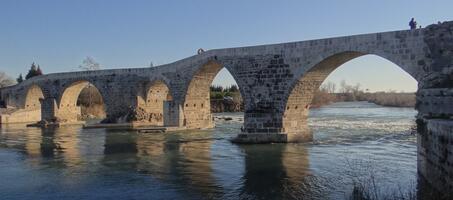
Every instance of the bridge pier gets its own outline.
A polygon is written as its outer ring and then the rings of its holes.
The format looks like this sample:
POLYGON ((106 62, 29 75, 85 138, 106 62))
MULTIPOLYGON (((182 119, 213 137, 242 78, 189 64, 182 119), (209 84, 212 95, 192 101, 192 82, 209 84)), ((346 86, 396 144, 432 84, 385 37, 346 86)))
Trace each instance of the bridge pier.
POLYGON ((41 121, 44 122, 56 122, 57 116, 56 115, 57 110, 58 110, 55 98, 42 98, 44 99, 40 99, 41 107, 41 121))
POLYGON ((311 142, 313 139, 312 133, 309 128, 306 120, 298 121, 297 128, 287 126, 283 123, 281 123, 283 117, 280 114, 276 116, 270 113, 246 113, 245 115, 243 132, 237 135, 237 137, 232 140, 232 142, 245 144, 264 143, 290 143, 311 142))
POLYGON ((453 199, 453 109, 452 105, 453 99, 453 61, 452 57, 453 49, 453 22, 439 24, 426 27, 424 40, 429 50, 426 54, 430 59, 428 64, 424 69, 427 73, 419 83, 419 88, 417 92, 417 98, 416 109, 418 110, 417 123, 417 137, 418 153, 417 158, 418 174, 422 177, 437 190, 443 194, 446 194, 445 199, 453 199))
POLYGON ((54 125, 69 124, 73 124, 78 123, 78 116, 80 113, 80 107, 67 105, 68 107, 61 109, 58 108, 55 98, 42 98, 44 99, 40 99, 41 107, 41 119, 38 123, 45 125, 50 124, 54 125))
POLYGON ((453 156, 451 156, 453 152, 453 121, 444 119, 418 119, 418 133, 417 138, 418 150, 417 163, 418 173, 430 184, 439 191, 453 191, 453 156))
MULTIPOLYGON (((430 89, 420 89, 417 93, 417 104, 416 106, 419 113, 417 117, 417 144, 418 154, 417 159, 418 173, 430 184, 439 191, 450 191, 446 193, 452 195, 453 187, 453 122, 452 118, 453 114, 453 108, 451 105, 453 98, 453 88, 432 88, 430 89)), ((448 200, 453 196, 448 196, 448 200)))

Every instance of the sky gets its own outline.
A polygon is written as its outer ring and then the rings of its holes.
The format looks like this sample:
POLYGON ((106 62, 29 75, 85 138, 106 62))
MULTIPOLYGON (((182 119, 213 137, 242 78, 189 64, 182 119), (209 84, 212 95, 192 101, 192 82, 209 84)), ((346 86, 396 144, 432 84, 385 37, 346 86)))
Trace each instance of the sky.
MULTIPOLYGON (((319 0, 315 1, 289 0, 227 0, 223 1, 205 0, 177 1, 173 0, 155 1, 123 0, 77 0, 71 1, 49 0, 0 0, 0 70, 15 78, 20 73, 26 73, 32 62, 39 64, 45 73, 76 71, 84 58, 90 56, 102 65, 104 69, 142 67, 148 66, 152 62, 154 66, 173 62, 195 54, 198 48, 212 49, 308 40, 349 35, 407 29, 410 18, 415 17, 418 23, 423 26, 440 21, 453 20, 453 1, 434 1, 385 0, 377 1, 355 0, 319 0)), ((376 91, 385 90, 416 91, 416 82, 396 66, 384 59, 374 56, 364 56, 355 59, 341 66, 330 75, 327 81, 337 82, 344 80, 352 84, 359 83, 365 88, 376 91)), ((228 85, 234 83, 227 71, 223 70, 213 84, 228 85)))

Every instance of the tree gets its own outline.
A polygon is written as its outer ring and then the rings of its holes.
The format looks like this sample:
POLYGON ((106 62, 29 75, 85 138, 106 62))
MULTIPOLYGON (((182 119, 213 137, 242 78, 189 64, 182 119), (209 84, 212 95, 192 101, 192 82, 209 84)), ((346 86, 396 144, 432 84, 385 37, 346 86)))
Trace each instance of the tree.
POLYGON ((356 83, 356 85, 354 86, 352 86, 352 91, 355 93, 357 93, 361 91, 360 88, 361 87, 360 83, 356 83))
POLYGON ((236 85, 231 85, 229 89, 229 92, 235 93, 233 92, 239 92, 238 86, 236 85))
POLYGON ((223 92, 223 90, 224 90, 222 86, 210 86, 210 90, 213 92, 223 92))
POLYGON ((348 91, 348 86, 345 80, 342 80, 340 83, 340 91, 339 92, 344 94, 345 93, 349 92, 348 91))
POLYGON ((19 83, 23 82, 24 79, 23 78, 21 73, 17 79, 16 78, 17 83, 19 83))
POLYGON ((35 76, 43 75, 42 74, 42 72, 39 66, 38 68, 34 62, 33 62, 30 68, 30 69, 27 74, 25 78, 25 79, 29 79, 35 76))
POLYGON ((330 81, 322 85, 323 88, 325 88, 326 92, 331 93, 335 93, 336 89, 336 84, 332 82, 331 83, 330 81))
POLYGON ((101 65, 97 62, 91 57, 87 56, 82 62, 82 65, 79 65, 79 68, 86 70, 97 70, 101 69, 101 65))
POLYGON ((5 73, 4 72, 0 72, 0 88, 1 88, 13 85, 15 84, 15 81, 5 73))
MULTIPOLYGON (((82 62, 82 65, 79 65, 79 68, 89 71, 102 69, 101 68, 101 65, 97 62, 91 57, 87 56, 82 62)), ((94 91, 92 87, 95 87, 90 83, 85 87, 88 88, 88 107, 91 107, 92 103, 93 105, 94 91)))
POLYGON ((43 75, 42 71, 39 65, 38 66, 37 71, 37 75, 43 75))

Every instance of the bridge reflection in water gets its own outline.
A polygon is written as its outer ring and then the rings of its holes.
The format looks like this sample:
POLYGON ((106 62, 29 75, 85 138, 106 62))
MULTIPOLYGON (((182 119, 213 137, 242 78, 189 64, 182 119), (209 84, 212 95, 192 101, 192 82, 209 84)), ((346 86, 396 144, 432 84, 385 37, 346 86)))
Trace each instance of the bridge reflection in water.
MULTIPOLYGON (((304 145, 247 145, 243 146, 233 145, 224 138, 215 138, 210 131, 203 131, 187 133, 163 134, 145 134, 112 130, 81 130, 79 126, 67 126, 51 129, 26 128, 9 126, 3 128, 1 134, 2 147, 18 150, 25 154, 28 166, 40 176, 41 184, 45 185, 51 182, 64 193, 71 188, 79 190, 82 194, 92 184, 99 184, 103 181, 125 183, 131 187, 157 187, 145 180, 150 180, 158 185, 164 185, 182 196, 194 198, 233 198, 239 196, 243 198, 284 198, 312 196, 311 185, 306 179, 310 177, 308 153, 304 145), (45 178, 43 171, 55 174, 45 178)), ((141 195, 162 195, 166 194, 153 193, 141 195)), ((97 191, 101 193, 106 191, 97 191)))

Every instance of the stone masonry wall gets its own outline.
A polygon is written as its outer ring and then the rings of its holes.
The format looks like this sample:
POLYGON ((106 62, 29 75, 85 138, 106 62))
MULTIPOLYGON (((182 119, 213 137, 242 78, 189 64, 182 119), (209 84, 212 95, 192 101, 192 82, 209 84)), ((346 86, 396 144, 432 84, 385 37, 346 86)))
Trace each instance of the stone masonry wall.
POLYGON ((138 98, 138 107, 135 114, 134 121, 147 124, 147 125, 162 126, 164 125, 164 113, 166 112, 164 109, 164 103, 172 101, 172 97, 170 93, 169 89, 165 83, 161 81, 156 81, 151 84, 148 90, 145 99, 138 98))
POLYGON ((418 137, 418 172, 423 178, 437 190, 449 195, 448 199, 453 198, 453 104, 453 22, 447 22, 437 25, 432 25, 427 27, 424 32, 425 37, 424 40, 428 47, 425 56, 433 60, 424 69, 425 75, 419 83, 419 89, 417 93, 417 99, 416 108, 419 113, 417 117, 418 137))
POLYGON ((417 165, 419 174, 425 178, 433 187, 439 191, 445 191, 441 193, 452 194, 453 189, 453 125, 452 120, 436 119, 430 119, 422 118, 418 120, 418 134, 417 138, 418 148, 417 165))

